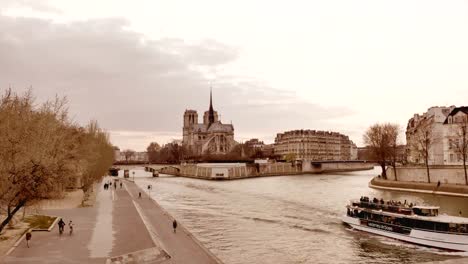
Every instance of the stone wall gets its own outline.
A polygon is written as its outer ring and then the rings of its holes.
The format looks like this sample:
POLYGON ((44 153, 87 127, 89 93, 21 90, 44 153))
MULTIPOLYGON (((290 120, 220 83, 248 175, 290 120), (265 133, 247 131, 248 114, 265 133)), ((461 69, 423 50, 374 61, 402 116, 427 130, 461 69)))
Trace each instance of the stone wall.
POLYGON ((302 166, 302 171, 305 173, 313 173, 336 172, 357 171, 362 170, 369 170, 374 168, 374 164, 365 162, 325 162, 303 161, 302 166))
POLYGON ((302 171, 301 167, 293 165, 294 164, 283 162, 279 163, 274 163, 260 164, 258 173, 256 175, 262 176, 271 175, 284 175, 297 174, 302 173, 302 171))
POLYGON ((159 170, 160 173, 172 175, 179 175, 179 169, 175 167, 171 166, 166 166, 168 167, 164 167, 160 169, 159 170))
POLYGON ((348 171, 369 170, 374 168, 374 164, 372 163, 358 162, 354 162, 350 163, 323 163, 322 165, 322 169, 326 172, 331 172, 348 171))
MULTIPOLYGON (((462 166, 430 166, 429 174, 431 183, 436 183, 439 181, 445 184, 466 184, 465 181, 464 171, 462 166)), ((405 182, 422 182, 427 183, 428 181, 426 170, 426 167, 422 166, 413 166, 409 167, 397 167, 397 180, 405 182)), ((388 180, 395 181, 395 175, 394 171, 392 167, 387 169, 387 176, 388 180)))
POLYGON ((284 162, 257 164, 236 163, 228 164, 188 164, 180 166, 180 172, 175 171, 176 169, 169 169, 171 173, 168 173, 162 170, 159 172, 193 178, 208 179, 238 179, 255 177, 293 175, 307 173, 322 173, 327 172, 350 171, 364 170, 373 169, 374 164, 362 162, 328 162, 328 163, 312 162, 308 161, 301 164, 296 164, 284 162))

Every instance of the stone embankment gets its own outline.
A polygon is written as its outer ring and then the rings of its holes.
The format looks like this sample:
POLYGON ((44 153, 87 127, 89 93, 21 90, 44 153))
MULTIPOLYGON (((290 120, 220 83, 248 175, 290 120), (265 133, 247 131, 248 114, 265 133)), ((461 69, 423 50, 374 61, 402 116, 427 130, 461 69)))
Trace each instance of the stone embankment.
POLYGON ((276 162, 278 163, 256 163, 252 164, 242 163, 210 163, 188 164, 177 166, 168 166, 160 170, 161 173, 178 176, 202 179, 215 180, 232 180, 259 177, 292 175, 305 174, 314 174, 336 172, 347 172, 373 169, 374 164, 360 161, 353 161, 345 162, 341 161, 331 162, 327 161, 323 162, 307 161, 303 161, 298 163, 276 162))
POLYGON ((36 263, 40 264, 63 263, 89 263, 93 264, 112 263, 128 264, 132 263, 147 264, 191 263, 198 264, 221 264, 220 260, 207 249, 180 223, 177 228, 177 233, 173 231, 172 225, 173 217, 169 214, 155 201, 147 196, 145 192, 132 182, 124 181, 122 187, 115 187, 105 191, 100 184, 97 190, 96 202, 93 206, 68 209, 57 209, 43 210, 43 214, 58 216, 66 221, 73 220, 74 226, 73 234, 59 234, 57 225, 49 232, 35 232, 28 248, 25 240, 20 240, 17 244, 4 258, 0 258, 0 263, 36 263), (140 199, 139 193, 143 194, 140 199))
POLYGON ((369 187, 377 189, 397 191, 401 191, 432 194, 441 195, 451 196, 468 197, 468 185, 452 184, 441 183, 438 187, 438 182, 433 183, 421 182, 396 181, 392 180, 385 180, 378 177, 374 177, 369 183, 369 187))
POLYGON ((404 166, 396 168, 396 176, 393 168, 389 167, 387 170, 387 179, 396 181, 394 180, 405 182, 418 182, 423 183, 432 182, 436 183, 440 181, 440 182, 445 184, 466 185, 466 181, 463 168, 462 166, 452 166, 431 165, 429 168, 429 175, 430 179, 428 179, 426 167, 424 166, 404 166))

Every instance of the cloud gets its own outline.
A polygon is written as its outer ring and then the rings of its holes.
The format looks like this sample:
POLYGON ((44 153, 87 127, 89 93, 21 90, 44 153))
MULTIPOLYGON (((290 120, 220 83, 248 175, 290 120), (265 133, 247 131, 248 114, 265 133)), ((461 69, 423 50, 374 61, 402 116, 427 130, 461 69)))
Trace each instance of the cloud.
POLYGON ((62 13, 60 9, 56 8, 44 3, 43 1, 37 0, 3 0, 0 4, 0 10, 5 9, 10 9, 14 8, 25 9, 23 8, 29 9, 33 11, 44 13, 51 13, 58 14, 62 13))
MULTIPOLYGON (((118 137, 118 143, 141 150, 143 142, 136 138, 138 131, 145 133, 145 139, 164 137, 157 133, 164 131, 172 136, 176 133, 181 137, 183 111, 188 108, 197 109, 200 117, 208 107, 210 85, 213 79, 207 77, 206 72, 222 72, 222 67, 236 60, 240 54, 238 49, 213 40, 204 40, 197 43, 189 43, 179 39, 149 39, 142 34, 128 30, 129 21, 119 18, 99 19, 62 24, 43 19, 33 18, 0 16, 0 87, 6 88, 10 85, 19 90, 32 86, 40 101, 58 95, 67 96, 70 102, 70 112, 77 122, 84 123, 91 119, 97 119, 103 127, 111 131, 131 131, 133 135, 114 132, 113 139, 118 137)), ((214 78, 214 106, 225 123, 233 122, 237 135, 262 135, 270 140, 278 132, 288 129, 310 128, 315 129, 330 129, 328 120, 352 114, 347 108, 325 108, 319 105, 301 100, 293 93, 273 88, 255 79, 217 74, 214 78)))

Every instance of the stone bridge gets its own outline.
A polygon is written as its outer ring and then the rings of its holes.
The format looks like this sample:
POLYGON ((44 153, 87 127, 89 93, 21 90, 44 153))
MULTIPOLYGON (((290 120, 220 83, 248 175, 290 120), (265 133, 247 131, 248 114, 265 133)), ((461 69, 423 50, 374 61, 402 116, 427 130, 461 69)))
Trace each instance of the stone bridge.
POLYGON ((168 174, 173 175, 178 175, 178 174, 180 170, 180 165, 158 164, 127 164, 129 165, 123 164, 125 165, 114 165, 109 169, 110 175, 115 176, 117 176, 119 170, 127 171, 144 168, 144 170, 148 172, 152 172, 154 176, 160 173, 168 174))

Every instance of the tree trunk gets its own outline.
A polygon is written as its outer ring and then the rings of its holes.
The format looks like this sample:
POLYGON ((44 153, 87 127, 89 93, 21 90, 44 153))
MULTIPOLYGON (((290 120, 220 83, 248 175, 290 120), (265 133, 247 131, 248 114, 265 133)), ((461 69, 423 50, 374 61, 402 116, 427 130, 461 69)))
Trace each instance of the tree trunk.
POLYGON ((398 181, 397 174, 396 165, 394 162, 393 166, 394 172, 395 181, 398 181))
POLYGON ((465 178, 466 185, 468 185, 468 178, 466 164, 466 155, 463 155, 463 163, 465 178))
POLYGON ((385 167, 385 163, 381 163, 380 165, 382 169, 382 177, 383 179, 387 179, 387 176, 385 167))
POLYGON ((426 160, 426 169, 427 173, 428 183, 431 183, 430 178, 429 165, 426 160))
POLYGON ((8 214, 6 219, 0 224, 0 234, 4 228, 12 219, 17 212, 25 205, 26 201, 25 200, 23 201, 24 200, 20 201, 18 205, 16 206, 12 212, 11 213, 9 209, 8 212, 8 214))

